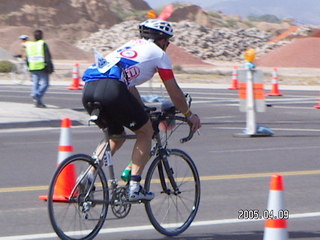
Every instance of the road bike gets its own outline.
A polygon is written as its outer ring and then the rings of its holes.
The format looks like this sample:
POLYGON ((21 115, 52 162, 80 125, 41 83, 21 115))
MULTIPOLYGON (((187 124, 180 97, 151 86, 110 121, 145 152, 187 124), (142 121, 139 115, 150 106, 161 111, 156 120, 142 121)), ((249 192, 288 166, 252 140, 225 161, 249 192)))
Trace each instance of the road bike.
POLYGON ((31 76, 26 63, 21 57, 15 57, 15 61, 13 62, 13 66, 10 73, 10 78, 13 83, 18 84, 22 84, 26 81, 31 80, 31 76))
MULTIPOLYGON (((109 136, 107 129, 103 129, 104 136, 102 147, 98 147, 92 156, 81 154, 76 154, 65 159, 57 168, 49 187, 48 200, 48 208, 50 220, 54 230, 61 239, 92 239, 98 234, 106 219, 109 206, 116 218, 123 218, 128 215, 133 203, 128 201, 128 184, 120 185, 115 175, 114 167, 111 154, 109 140, 113 138, 119 138, 119 136, 109 136), (75 180, 62 184, 65 189, 61 197, 61 186, 60 180, 67 175, 75 180), (108 170, 109 181, 107 180, 104 165, 108 170)), ((200 180, 196 165, 189 155, 181 150, 168 148, 169 138, 181 128, 189 131, 188 136, 180 139, 181 144, 188 141, 193 137, 191 125, 184 116, 173 107, 158 111, 155 107, 149 108, 148 112, 154 129, 153 146, 150 155, 153 159, 148 168, 144 183, 144 189, 155 194, 154 200, 141 202, 138 203, 144 203, 146 212, 151 223, 158 232, 168 236, 175 236, 185 231, 193 221, 198 211, 200 200, 200 180), (159 129, 164 125, 164 130, 159 129)), ((92 113, 89 121, 94 122, 99 119, 100 103, 92 103, 95 108, 92 113)), ((125 135, 125 139, 134 139, 136 135, 125 135)), ((189 102, 191 105, 191 97, 189 102)))

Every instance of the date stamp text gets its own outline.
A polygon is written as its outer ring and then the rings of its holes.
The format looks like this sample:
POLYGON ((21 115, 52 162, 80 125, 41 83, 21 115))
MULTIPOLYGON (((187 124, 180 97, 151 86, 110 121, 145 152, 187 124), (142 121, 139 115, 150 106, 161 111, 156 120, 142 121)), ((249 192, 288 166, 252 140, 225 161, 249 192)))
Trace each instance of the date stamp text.
POLYGON ((277 211, 271 210, 267 210, 267 209, 260 211, 262 210, 254 209, 240 209, 238 212, 238 219, 245 220, 250 220, 269 219, 289 219, 289 210, 285 209, 281 209, 277 211))

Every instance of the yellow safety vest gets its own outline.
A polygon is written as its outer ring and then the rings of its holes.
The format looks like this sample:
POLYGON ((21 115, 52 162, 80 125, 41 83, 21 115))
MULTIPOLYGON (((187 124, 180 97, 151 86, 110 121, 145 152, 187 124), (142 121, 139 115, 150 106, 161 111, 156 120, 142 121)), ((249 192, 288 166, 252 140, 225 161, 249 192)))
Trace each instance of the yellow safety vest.
POLYGON ((45 67, 44 45, 44 41, 42 40, 32 42, 32 41, 26 43, 26 53, 28 61, 28 66, 29 70, 43 70, 45 67))

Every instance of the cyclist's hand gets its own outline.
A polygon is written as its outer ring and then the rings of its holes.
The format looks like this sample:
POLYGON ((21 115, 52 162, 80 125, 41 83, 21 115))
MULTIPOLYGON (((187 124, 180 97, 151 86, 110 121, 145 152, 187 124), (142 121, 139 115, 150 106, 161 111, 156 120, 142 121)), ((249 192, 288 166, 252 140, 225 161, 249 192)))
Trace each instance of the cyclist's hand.
POLYGON ((154 111, 158 108, 154 107, 151 107, 144 105, 143 104, 144 110, 144 111, 148 113, 149 115, 149 113, 154 111))
POLYGON ((200 118, 199 118, 197 114, 191 114, 191 115, 187 117, 187 120, 192 123, 192 131, 194 132, 198 130, 201 126, 200 118))

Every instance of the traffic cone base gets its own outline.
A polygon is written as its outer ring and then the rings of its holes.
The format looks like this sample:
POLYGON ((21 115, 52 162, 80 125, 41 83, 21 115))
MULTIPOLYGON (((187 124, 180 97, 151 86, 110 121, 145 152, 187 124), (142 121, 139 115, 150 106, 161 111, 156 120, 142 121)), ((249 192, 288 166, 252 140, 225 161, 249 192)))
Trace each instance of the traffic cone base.
POLYGON ((264 235, 263 240, 288 240, 287 223, 285 219, 269 219, 267 220, 266 221, 264 235))
POLYGON ((231 87, 227 88, 230 90, 235 90, 239 89, 238 82, 238 67, 236 66, 235 65, 232 73, 232 78, 231 87))
POLYGON ((314 108, 319 109, 320 109, 320 96, 319 99, 318 104, 313 106, 314 108))
POLYGON ((278 88, 278 86, 273 86, 271 92, 267 94, 269 95, 267 96, 283 96, 282 92, 281 94, 278 88))
MULTIPOLYGON (((69 197, 76 183, 76 169, 74 164, 69 164, 62 170, 56 182, 53 198, 53 201, 66 201, 69 197)), ((47 201, 48 197, 47 195, 41 195, 40 194, 39 199, 47 201)))
POLYGON ((283 229, 266 228, 264 233, 264 237, 263 240, 284 240, 288 239, 288 235, 287 230, 283 229))
MULTIPOLYGON (((76 181, 76 169, 74 164, 70 164, 64 168, 61 172, 56 182, 53 199, 55 201, 66 201, 71 193, 75 185, 76 181)), ((70 128, 71 128, 71 118, 64 118, 61 122, 61 130, 59 143, 57 165, 58 165, 65 159, 71 155, 73 151, 73 147, 72 145, 70 128)), ((47 195, 39 195, 39 199, 47 201, 48 197, 47 195)))
POLYGON ((82 88, 80 82, 79 65, 77 62, 74 66, 72 74, 72 82, 71 86, 68 87, 69 90, 82 90, 82 88))
POLYGON ((287 223, 287 219, 281 218, 277 215, 280 211, 285 209, 283 195, 284 188, 283 183, 283 177, 280 175, 272 175, 270 183, 270 189, 268 201, 268 211, 275 213, 274 218, 266 219, 265 223, 265 227, 264 231, 263 240, 288 240, 287 223))
POLYGON ((272 87, 271 92, 267 95, 270 96, 283 96, 282 92, 281 94, 279 90, 278 77, 278 69, 276 68, 275 67, 272 75, 272 87))

